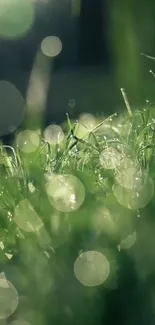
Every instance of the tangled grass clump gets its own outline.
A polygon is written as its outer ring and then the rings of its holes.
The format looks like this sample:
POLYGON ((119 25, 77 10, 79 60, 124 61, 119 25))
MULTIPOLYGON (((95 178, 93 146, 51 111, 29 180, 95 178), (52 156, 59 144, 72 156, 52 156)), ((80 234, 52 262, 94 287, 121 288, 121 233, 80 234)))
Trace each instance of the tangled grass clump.
MULTIPOLYGON (((9 213, 9 218, 3 217, 3 231, 13 224, 15 229, 14 235, 18 230, 18 226, 14 222, 13 214, 16 206, 22 199, 27 199, 31 202, 35 209, 42 210, 40 205, 44 205, 44 210, 55 209, 55 206, 51 207, 47 191, 46 183, 53 179, 54 175, 74 175, 81 183, 85 188, 85 202, 81 201, 83 207, 88 205, 91 197, 93 202, 97 202, 101 203, 113 193, 119 203, 132 210, 137 210, 146 205, 152 199, 154 188, 155 168, 155 121, 151 111, 151 106, 147 105, 143 110, 131 111, 119 117, 116 113, 110 116, 97 124, 88 127, 87 120, 85 125, 80 124, 80 121, 72 122, 67 114, 67 117, 68 133, 62 137, 62 130, 59 126, 58 134, 54 135, 55 142, 51 144, 50 139, 54 134, 48 135, 48 142, 38 130, 34 131, 27 130, 20 133, 20 142, 17 137, 13 147, 1 145, 1 156, 0 167, 1 171, 0 200, 1 213, 5 215, 9 213), (30 143, 27 136, 32 138, 30 143), (61 131, 61 142, 59 137, 61 131), (133 196, 137 195, 137 199, 133 196)), ((54 192, 57 181, 54 186, 54 192)), ((62 196, 67 194, 62 193, 62 196)))
MULTIPOLYGON (((147 277, 154 269, 151 263, 146 263, 140 258, 141 252, 137 243, 140 215, 147 214, 154 205, 155 159, 155 120, 152 114, 151 106, 132 112, 123 90, 123 94, 127 108, 127 114, 119 116, 116 113, 101 121, 87 113, 80 121, 73 122, 67 114, 67 124, 61 127, 48 127, 44 133, 39 130, 28 130, 22 131, 18 134, 12 147, 1 144, 0 180, 0 257, 3 272, 7 267, 8 263, 10 267, 16 267, 18 271, 14 281, 19 292, 26 292, 35 311, 40 305, 49 312, 41 314, 43 318, 55 319, 59 313, 63 317, 76 317, 76 303, 74 306, 75 296, 70 288, 69 295, 58 304, 53 300, 54 309, 50 309, 46 299, 50 295, 54 299, 55 287, 60 288, 62 282, 64 288, 69 276, 76 289, 76 280, 86 286, 97 286, 103 284, 105 290, 113 290, 119 287, 119 281, 118 271, 120 267, 118 254, 125 250, 129 251, 139 277, 147 277), (35 293, 31 285, 32 280, 35 284, 35 293), (74 273, 74 281, 70 275, 74 273), (66 299, 70 307, 66 307, 66 299), (67 313, 64 308, 69 308, 67 313)), ((32 315, 27 316, 23 319, 30 321, 32 315)), ((142 226, 140 234, 146 233, 142 226)))

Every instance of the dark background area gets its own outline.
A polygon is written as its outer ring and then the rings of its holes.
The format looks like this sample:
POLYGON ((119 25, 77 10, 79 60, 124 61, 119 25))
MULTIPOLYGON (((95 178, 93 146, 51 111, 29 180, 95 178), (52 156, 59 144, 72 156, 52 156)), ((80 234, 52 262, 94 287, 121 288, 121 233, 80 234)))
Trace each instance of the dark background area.
POLYGON ((154 100, 154 96, 153 79, 149 76, 150 61, 140 56, 141 51, 153 55, 154 43, 154 35, 153 31, 154 25, 154 4, 149 0, 150 5, 142 1, 140 11, 138 6, 131 0, 127 5, 122 1, 94 0, 74 0, 81 9, 75 13, 72 12, 73 0, 57 1, 36 1, 35 4, 36 15, 34 23, 28 34, 19 40, 0 40, 0 79, 7 80, 13 83, 21 92, 25 98, 29 84, 29 80, 37 52, 44 37, 51 35, 58 36, 61 40, 63 45, 63 49, 59 56, 53 59, 50 76, 52 80, 49 87, 45 119, 46 124, 53 122, 60 123, 65 119, 65 113, 69 112, 73 118, 77 117, 81 112, 87 112, 106 114, 119 110, 123 103, 120 92, 120 87, 125 87, 131 101, 136 105, 144 105, 146 99, 154 100), (69 106, 70 99, 75 101, 74 109, 69 106))
MULTIPOLYGON (((115 98, 110 93, 117 88, 114 78, 114 63, 112 49, 110 43, 110 24, 109 5, 107 0, 95 0, 85 0, 81 1, 81 9, 75 16, 72 12, 72 5, 70 0, 60 1, 51 1, 43 2, 41 1, 35 2, 36 14, 36 18, 33 26, 26 36, 19 40, 0 40, 0 79, 12 82, 21 92, 25 98, 30 76, 38 49, 43 38, 49 35, 53 35, 60 38, 63 45, 63 49, 59 56, 54 59, 51 71, 52 82, 49 91, 46 110, 46 123, 54 122, 61 123, 65 118, 65 113, 70 109, 68 103, 72 99, 77 103, 71 113, 72 117, 76 117, 80 112, 87 111, 94 113, 97 112, 107 113, 115 109, 115 98)), ((76 0, 80 5, 80 0, 76 0)))

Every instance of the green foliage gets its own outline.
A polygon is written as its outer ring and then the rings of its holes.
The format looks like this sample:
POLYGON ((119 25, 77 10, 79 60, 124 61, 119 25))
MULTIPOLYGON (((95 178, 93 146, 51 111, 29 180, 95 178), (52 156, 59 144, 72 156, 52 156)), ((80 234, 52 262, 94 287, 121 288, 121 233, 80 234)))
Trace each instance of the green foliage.
MULTIPOLYGON (((73 323, 80 311, 83 325, 86 319, 82 311, 82 303, 86 302, 89 306, 93 306, 97 289, 90 291, 78 284, 73 273, 73 264, 80 251, 95 250, 103 252, 109 261, 119 261, 118 255, 120 250, 131 247, 133 238, 138 230, 137 225, 139 213, 142 214, 154 204, 154 198, 149 202, 148 207, 141 209, 140 213, 138 209, 129 209, 118 203, 113 193, 113 187, 115 183, 116 171, 115 165, 111 168, 105 168, 105 161, 101 162, 101 155, 106 149, 115 150, 116 154, 135 160, 140 167, 150 176, 154 184, 155 176, 155 122, 151 106, 147 104, 144 109, 131 112, 120 116, 114 114, 100 122, 90 130, 86 128, 87 132, 81 138, 77 133, 77 123, 73 123, 67 115, 67 125, 68 129, 62 142, 55 145, 48 143, 40 134, 40 146, 32 153, 24 153, 16 144, 12 147, 1 145, 0 150, 0 172, 1 176, 0 187, 0 241, 4 243, 4 248, 0 250, 1 270, 6 272, 15 285, 19 293, 24 294, 27 298, 29 308, 25 307, 26 313, 22 309, 22 302, 16 315, 22 317, 34 325, 40 314, 41 323, 47 324, 50 319, 59 324, 64 317, 64 323, 73 323), (63 212, 56 209, 50 202, 46 188, 46 178, 51 178, 56 174, 65 175, 70 174, 75 176, 83 183, 85 190, 85 199, 82 205, 77 210, 69 212, 63 212), (40 221, 42 226, 31 231, 24 231, 15 218, 15 209, 22 200, 28 200, 31 205, 30 212, 33 208, 40 221), (66 280, 73 287, 76 293, 70 288, 67 297, 62 288, 67 291, 66 280), (103 220, 98 220, 98 216, 103 214, 103 220), (12 254, 12 259, 8 259, 6 254, 12 254), (51 310, 49 301, 53 301, 51 310), (111 251, 115 258, 110 257, 111 251), (30 308, 31 312, 26 312, 30 308)), ((120 283, 116 278, 116 269, 113 274, 103 288, 103 304, 105 294, 108 290, 119 287, 120 283)), ((138 279, 142 276, 146 279, 147 273, 154 269, 151 264, 149 270, 144 267, 145 262, 139 265, 137 254, 137 245, 133 257, 138 272, 142 264, 144 274, 138 274, 138 279)), ((93 318, 98 309, 94 306, 93 313, 93 318)))

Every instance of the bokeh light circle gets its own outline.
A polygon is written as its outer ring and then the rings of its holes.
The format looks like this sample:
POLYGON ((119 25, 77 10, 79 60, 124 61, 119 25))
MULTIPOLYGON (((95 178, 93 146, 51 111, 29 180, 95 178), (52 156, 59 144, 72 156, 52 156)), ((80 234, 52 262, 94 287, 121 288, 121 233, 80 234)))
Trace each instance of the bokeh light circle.
POLYGON ((15 208, 14 213, 14 220, 18 226, 19 227, 23 230, 27 232, 31 232, 38 231, 43 227, 43 223, 42 221, 37 214, 28 200, 29 199, 22 199, 15 208))
POLYGON ((62 43, 60 39, 58 37, 54 36, 49 36, 45 38, 41 43, 41 49, 44 54, 49 57, 54 57, 58 55, 59 55, 62 50, 62 43))
POLYGON ((121 155, 118 150, 114 149, 115 148, 107 147, 109 148, 105 148, 101 153, 99 158, 101 166, 106 169, 115 169, 120 164, 122 156, 121 155))
POLYGON ((34 131, 30 130, 24 130, 17 135, 16 140, 16 144, 23 153, 30 153, 35 152, 38 148, 40 144, 40 137, 38 133, 34 131))
POLYGON ((118 183, 122 186, 129 189, 135 188, 139 187, 142 181, 143 175, 142 169, 141 168, 137 161, 133 160, 129 158, 124 158, 118 166, 117 170, 116 171, 115 178, 117 182, 118 183))
POLYGON ((76 277, 83 285, 91 287, 96 286, 98 286, 105 282, 105 281, 108 277, 110 272, 110 265, 107 259, 102 253, 95 251, 88 251, 79 255, 74 264, 74 273, 76 277))
POLYGON ((50 201, 54 208, 55 208, 59 211, 64 212, 69 212, 77 210, 82 204, 85 198, 85 190, 84 186, 80 180, 76 177, 72 175, 53 175, 50 181, 47 183, 46 187, 49 198, 50 201))
POLYGON ((18 293, 14 286, 13 286, 11 282, 8 281, 5 277, 5 275, 1 275, 0 273, 0 319, 4 319, 8 317, 12 314, 13 314, 16 309, 18 305, 19 298, 18 297, 18 293))
POLYGON ((22 37, 29 31, 33 24, 35 17, 35 11, 33 2, 29 0, 0 0, 0 37, 6 39, 17 39, 22 37))
POLYGON ((83 113, 85 114, 81 114, 80 117, 79 122, 80 124, 85 126, 85 127, 91 131, 97 124, 97 120, 96 119, 92 114, 88 113, 83 113))
POLYGON ((18 89, 12 84, 6 81, 1 80, 0 83, 0 136, 6 135, 16 130, 16 129, 22 121, 24 117, 25 113, 25 103, 23 98, 18 89))
POLYGON ((55 145, 61 143, 62 140, 63 142, 64 137, 64 133, 61 127, 57 125, 51 125, 47 127, 44 132, 44 137, 45 141, 49 143, 50 144, 55 145))
POLYGON ((139 187, 130 189, 123 187, 118 184, 114 184, 113 188, 113 192, 116 199, 121 205, 129 209, 133 209, 134 210, 138 209, 143 208, 149 203, 153 196, 154 192, 154 186, 153 182, 151 178, 147 177, 144 182, 139 185, 139 187))

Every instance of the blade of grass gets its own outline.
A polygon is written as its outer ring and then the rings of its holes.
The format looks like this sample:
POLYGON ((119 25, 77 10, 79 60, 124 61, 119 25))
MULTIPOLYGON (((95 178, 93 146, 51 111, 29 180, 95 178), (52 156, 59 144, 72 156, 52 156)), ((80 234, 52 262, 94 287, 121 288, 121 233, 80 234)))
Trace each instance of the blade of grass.
POLYGON ((132 113, 131 106, 130 105, 125 91, 124 88, 122 88, 120 89, 125 103, 129 116, 132 117, 132 113))

